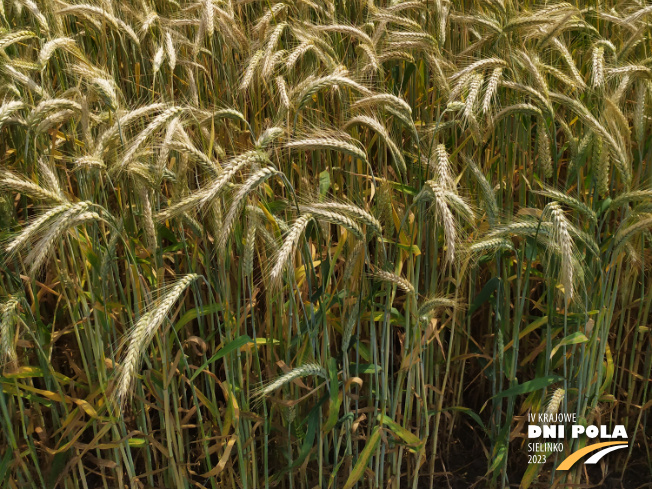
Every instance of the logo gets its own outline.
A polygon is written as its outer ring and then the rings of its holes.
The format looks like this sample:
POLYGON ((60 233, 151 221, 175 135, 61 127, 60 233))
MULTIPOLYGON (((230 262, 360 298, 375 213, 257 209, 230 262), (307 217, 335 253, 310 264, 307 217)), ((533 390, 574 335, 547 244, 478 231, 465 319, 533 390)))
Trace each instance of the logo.
POLYGON ((563 471, 568 470, 580 459, 586 455, 595 451, 597 452, 583 463, 588 464, 595 464, 604 456, 611 452, 628 446, 628 442, 619 442, 603 442, 587 446, 575 452, 566 458, 559 466, 557 470, 563 471))
POLYGON ((564 392, 561 388, 554 393, 545 413, 528 414, 528 447, 530 463, 543 464, 550 454, 564 451, 564 441, 567 435, 573 440, 583 437, 590 439, 600 438, 600 440, 609 439, 614 441, 602 441, 588 445, 575 451, 565 458, 556 469, 560 471, 570 470, 579 460, 588 455, 593 454, 583 463, 588 464, 596 464, 605 456, 614 451, 628 447, 628 436, 624 425, 617 425, 611 430, 605 425, 588 425, 578 424, 576 413, 562 413, 558 412, 564 392))

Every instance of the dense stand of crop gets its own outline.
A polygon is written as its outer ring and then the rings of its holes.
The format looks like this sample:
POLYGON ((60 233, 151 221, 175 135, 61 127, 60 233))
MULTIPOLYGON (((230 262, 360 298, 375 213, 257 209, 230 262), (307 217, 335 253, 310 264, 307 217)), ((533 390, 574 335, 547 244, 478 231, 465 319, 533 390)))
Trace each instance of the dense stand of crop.
MULTIPOLYGON (((422 487, 597 484, 609 477, 650 480, 650 434, 652 178, 650 125, 652 8, 638 1, 557 3, 501 0, 469 1, 181 0, 98 0, 95 4, 37 0, 0 0, 0 361, 0 479, 6 487, 119 488, 422 487), (550 454, 547 465, 528 465, 523 435, 527 412, 574 412, 586 424, 626 425, 631 447, 610 456, 601 469, 554 473, 563 454, 550 454)), ((568 442, 566 454, 590 441, 582 439, 568 442)))

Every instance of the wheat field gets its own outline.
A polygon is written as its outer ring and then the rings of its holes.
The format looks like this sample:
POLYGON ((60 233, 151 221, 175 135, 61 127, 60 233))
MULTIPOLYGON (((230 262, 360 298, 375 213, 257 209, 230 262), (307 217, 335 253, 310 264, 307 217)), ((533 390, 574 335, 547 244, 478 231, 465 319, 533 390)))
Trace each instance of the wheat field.
POLYGON ((320 488, 649 487, 652 479, 651 379, 652 231, 652 6, 635 0, 597 2, 320 0, 97 0, 93 3, 35 0, 0 0, 0 486, 10 488, 264 488, 307 489, 320 488), (568 441, 561 453, 546 453, 546 464, 528 464, 527 414, 573 412, 581 424, 625 425, 630 445, 597 463, 564 473, 555 469, 566 455, 594 441, 584 437, 568 441))

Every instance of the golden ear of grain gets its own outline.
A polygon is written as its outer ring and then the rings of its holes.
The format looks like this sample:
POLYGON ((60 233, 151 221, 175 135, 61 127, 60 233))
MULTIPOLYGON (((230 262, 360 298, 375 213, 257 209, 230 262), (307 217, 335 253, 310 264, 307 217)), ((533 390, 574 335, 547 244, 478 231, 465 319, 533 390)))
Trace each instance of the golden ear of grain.
POLYGON ((544 215, 549 213, 552 224, 552 233, 553 243, 559 246, 560 250, 561 267, 560 274, 561 278, 560 281, 563 287, 566 304, 573 298, 575 285, 574 280, 575 268, 573 264, 573 258, 575 254, 575 246, 572 238, 569 232, 570 223, 557 202, 552 202, 546 206, 547 211, 544 211, 544 215))
POLYGON ((304 213, 294 223, 284 238, 283 244, 278 253, 274 266, 271 271, 270 276, 272 283, 279 287, 281 280, 283 271, 286 266, 295 252, 301 235, 313 217, 311 213, 304 213))
POLYGON ((392 283, 405 292, 411 294, 415 293, 414 287, 408 280, 394 273, 390 272, 380 269, 376 269, 373 274, 373 276, 382 281, 392 283))
MULTIPOLYGON (((54 188, 45 188, 19 176, 7 171, 0 178, 0 190, 13 193, 18 193, 26 195, 33 199, 44 201, 51 204, 60 204, 68 202, 58 185, 54 188)), ((51 181, 54 182, 54 175, 51 181)))
POLYGON ((598 88, 604 85, 604 48, 601 46, 597 46, 593 48, 592 57, 592 71, 591 75, 592 85, 594 88, 598 88))
POLYGON ((0 129, 2 129, 3 125, 10 120, 12 115, 20 110, 24 109, 26 106, 23 102, 19 101, 9 101, 3 103, 0 107, 0 129))
POLYGON ((345 130, 351 126, 356 124, 360 124, 366 126, 376 132, 382 139, 389 149, 398 170, 401 175, 405 175, 407 172, 407 167, 403 156, 400 150, 390 136, 387 130, 379 120, 373 117, 361 115, 353 118, 346 122, 344 126, 345 130))
POLYGON ((222 223, 222 227, 217 240, 218 249, 222 250, 225 248, 227 240, 236 218, 243 207, 245 206, 247 197, 255 188, 273 176, 279 174, 279 171, 268 167, 259 170, 248 178, 233 197, 231 205, 222 223))
POLYGON ((267 146, 271 144, 283 135, 285 131, 282 127, 275 126, 265 130, 259 137, 256 141, 255 146, 260 150, 264 150, 267 146))
POLYGON ((311 80, 301 91, 296 94, 297 105, 297 111, 301 109, 312 97, 316 93, 325 88, 332 87, 340 87, 349 88, 366 95, 371 95, 372 92, 367 88, 359 83, 343 75, 335 74, 311 80))
POLYGON ((0 364, 8 370, 12 370, 17 366, 18 360, 15 342, 15 329, 18 322, 17 318, 19 302, 16 297, 10 297, 4 303, 0 304, 0 364))
POLYGON ((126 344, 126 350, 113 394, 113 399, 120 410, 124 402, 130 397, 132 384, 141 364, 142 358, 151 340, 175 303, 188 286, 199 279, 201 275, 189 274, 179 280, 169 288, 169 292, 149 308, 149 311, 142 316, 130 332, 125 340, 126 344))
POLYGON ((483 101, 482 106, 482 114, 488 115, 490 108, 492 100, 495 96, 499 81, 502 75, 503 69, 502 67, 496 67, 492 72, 492 74, 488 82, 483 101))
POLYGON ((552 415, 557 413, 562 402, 565 394, 565 390, 561 388, 557 388, 554 392, 546 408, 545 413, 547 415, 552 415))
POLYGON ((257 226, 253 219, 249 217, 247 220, 247 229, 245 241, 245 251, 243 257, 243 271, 246 276, 253 274, 255 247, 257 226))
POLYGON ((292 141, 287 143, 285 147, 292 149, 307 150, 331 150, 338 151, 363 160, 367 161, 366 153, 356 145, 349 142, 349 138, 344 135, 333 134, 333 136, 323 137, 312 137, 300 140, 292 141))
POLYGON ((162 44, 157 50, 152 60, 153 71, 154 75, 156 75, 160 69, 163 63, 165 54, 164 47, 162 44))
POLYGON ((361 228, 349 217, 346 214, 338 212, 334 212, 333 208, 328 208, 309 206, 301 206, 302 211, 311 213, 318 219, 343 227, 352 232, 357 239, 364 239, 364 234, 361 228))
POLYGON ((167 122, 183 113, 186 109, 182 107, 175 107, 173 106, 164 111, 155 118, 152 121, 147 127, 136 136, 119 162, 114 166, 109 169, 112 174, 118 174, 125 169, 141 146, 149 139, 152 134, 160 128, 167 122))
POLYGON ((596 137, 594 140, 593 155, 593 160, 596 165, 596 176, 598 192, 603 196, 607 195, 609 192, 610 168, 610 154, 608 149, 604 148, 602 137, 596 137))
POLYGON ((382 236, 382 226, 379 220, 374 217, 371 213, 357 206, 351 204, 334 201, 324 201, 307 204, 313 209, 324 210, 331 210, 351 217, 366 225, 367 229, 380 236, 382 236))
POLYGON ((264 51, 258 49, 250 59, 247 65, 247 68, 244 74, 242 81, 240 85, 240 89, 244 91, 248 89, 253 79, 256 70, 258 66, 264 55, 264 51))
POLYGON ((451 171, 451 166, 448 153, 444 144, 438 144, 436 150, 436 161, 435 170, 439 185, 443 188, 449 190, 455 187, 451 171))
POLYGON ((417 315, 420 317, 430 313, 435 310, 440 309, 453 309, 460 306, 453 298, 449 297, 437 296, 433 296, 422 301, 418 309, 417 315))
POLYGON ((38 37, 34 32, 27 30, 20 30, 2 34, 4 35, 0 36, 0 49, 3 50, 12 45, 30 39, 38 37))
POLYGON ((262 387, 254 393, 254 397, 265 397, 281 387, 296 379, 311 375, 321 377, 327 380, 328 376, 326 370, 318 364, 314 363, 308 363, 296 368, 295 368, 262 387))
POLYGON ((553 174, 552 161, 550 151, 550 142, 545 124, 545 121, 542 117, 538 119, 537 126, 537 143, 539 158, 539 163, 543 171, 544 178, 551 178, 553 174))
POLYGON ((28 264, 29 262, 30 272, 32 276, 44 265, 56 242, 62 237, 63 233, 69 229, 88 222, 98 222, 104 218, 96 212, 86 211, 90 206, 89 204, 83 206, 73 205, 51 224, 42 237, 37 241, 32 249, 25 259, 28 264))

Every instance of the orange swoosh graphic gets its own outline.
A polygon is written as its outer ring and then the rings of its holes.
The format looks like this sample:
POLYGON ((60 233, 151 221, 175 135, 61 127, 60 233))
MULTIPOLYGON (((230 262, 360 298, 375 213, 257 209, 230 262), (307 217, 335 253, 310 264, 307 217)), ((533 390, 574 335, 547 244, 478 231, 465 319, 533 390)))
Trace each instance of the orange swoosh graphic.
POLYGON ((569 456, 558 466, 557 470, 562 471, 568 470, 581 458, 589 453, 609 446, 620 445, 625 445, 629 442, 621 442, 615 441, 613 442, 606 442, 594 444, 590 445, 579 450, 575 452, 569 456))

